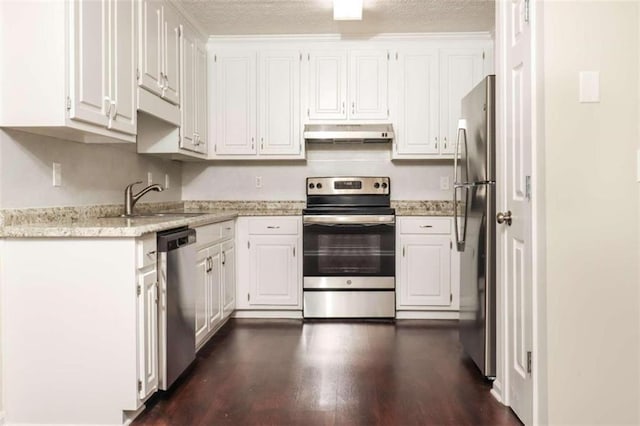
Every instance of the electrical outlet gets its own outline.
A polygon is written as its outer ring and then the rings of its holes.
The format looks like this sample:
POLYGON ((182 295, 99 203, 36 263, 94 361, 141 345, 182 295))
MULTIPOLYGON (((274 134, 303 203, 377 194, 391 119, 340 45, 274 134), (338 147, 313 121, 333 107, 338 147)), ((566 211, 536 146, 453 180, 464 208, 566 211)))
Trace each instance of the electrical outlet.
POLYGON ((165 189, 169 189, 170 187, 170 179, 169 174, 165 174, 164 190, 165 189))
POLYGON ((152 172, 148 172, 147 175, 147 185, 152 185, 153 183, 153 179, 152 172))
POLYGON ((440 177, 440 189, 443 190, 449 190, 450 188, 450 181, 448 176, 444 176, 440 177))
POLYGON ((60 187, 62 182, 61 181, 61 164, 56 162, 53 162, 52 173, 52 185, 55 187, 60 187))
POLYGON ((256 176, 255 179, 255 187, 258 188, 262 188, 262 177, 260 176, 256 176))

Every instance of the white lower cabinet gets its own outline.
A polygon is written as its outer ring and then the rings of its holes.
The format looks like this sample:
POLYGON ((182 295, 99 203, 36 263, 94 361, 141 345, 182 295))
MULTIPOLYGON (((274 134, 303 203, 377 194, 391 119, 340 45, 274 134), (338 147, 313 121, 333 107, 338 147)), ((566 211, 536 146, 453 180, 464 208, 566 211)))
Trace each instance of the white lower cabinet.
POLYGON ((457 311, 459 306, 458 255, 452 247, 452 219, 448 217, 397 217, 398 230, 397 237, 397 252, 396 257, 398 274, 396 303, 398 311, 423 311, 427 310, 440 311, 457 311))
MULTIPOLYGON (((158 290, 157 263, 143 264, 143 268, 138 270, 138 280, 136 293, 138 298, 138 350, 139 368, 138 387, 139 399, 144 400, 157 390, 159 381, 158 344, 159 332, 158 317, 158 290)), ((145 239, 137 242, 140 246, 148 245, 153 246, 153 250, 149 250, 142 255, 149 258, 148 253, 155 255, 155 233, 145 239)))
POLYGON ((233 221, 227 221, 196 228, 197 247, 196 262, 196 293, 195 319, 196 347, 201 347, 220 327, 235 309, 235 292, 232 297, 228 297, 229 289, 235 289, 235 258, 234 251, 235 247, 233 239, 235 226, 233 221))
POLYGON ((238 263, 247 266, 238 269, 236 309, 252 311, 279 310, 285 311, 301 310, 302 278, 302 248, 301 217, 288 216, 286 217, 261 217, 239 218, 238 223, 238 239, 240 246, 238 253, 238 263))

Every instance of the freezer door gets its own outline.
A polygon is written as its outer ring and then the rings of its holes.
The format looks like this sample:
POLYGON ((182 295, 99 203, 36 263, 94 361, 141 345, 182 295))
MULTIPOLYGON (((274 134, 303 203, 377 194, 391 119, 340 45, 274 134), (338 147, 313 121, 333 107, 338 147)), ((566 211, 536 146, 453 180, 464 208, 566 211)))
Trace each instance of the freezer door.
POLYGON ((462 118, 466 128, 465 133, 465 149, 460 154, 460 161, 466 175, 461 177, 460 183, 467 183, 495 181, 495 97, 494 92, 495 76, 488 76, 466 95, 462 101, 462 118))
POLYGON ((460 338, 464 349, 485 376, 491 377, 495 376, 495 328, 495 224, 493 218, 495 214, 495 185, 491 184, 468 186, 468 209, 466 225, 466 242, 464 251, 460 254, 460 338))

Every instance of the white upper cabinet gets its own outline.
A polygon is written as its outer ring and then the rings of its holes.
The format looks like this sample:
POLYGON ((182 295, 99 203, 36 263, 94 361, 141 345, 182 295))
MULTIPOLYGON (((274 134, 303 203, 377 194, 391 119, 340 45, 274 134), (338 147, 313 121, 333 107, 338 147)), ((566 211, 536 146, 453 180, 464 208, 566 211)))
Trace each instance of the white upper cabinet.
POLYGON ((234 52, 220 52, 213 55, 214 62, 212 96, 214 120, 210 127, 215 135, 215 146, 214 151, 216 155, 249 155, 257 153, 256 141, 256 51, 236 51, 234 52))
POLYGON ((450 48, 401 48, 394 56, 391 79, 396 85, 394 93, 396 108, 394 118, 396 137, 393 153, 393 158, 453 158, 458 121, 460 117, 462 98, 485 76, 484 47, 452 47, 450 48))
POLYGON ((0 85, 0 126, 80 142, 135 142, 136 126, 135 66, 137 22, 136 18, 137 4, 132 0, 80 0, 71 2, 35 2, 21 1, 3 2, 0 23, 3 33, 9 35, 0 39, 0 59, 2 78, 0 85))
POLYGON ((141 0, 140 5, 141 26, 140 33, 140 49, 138 83, 141 87, 153 93, 174 104, 179 104, 180 68, 180 19, 176 11, 166 3, 156 0, 141 0))
POLYGON ((309 63, 309 103, 307 113, 309 119, 322 119, 336 120, 347 119, 346 105, 347 101, 347 54, 346 50, 335 49, 326 51, 313 51, 307 55, 309 63))
POLYGON ((196 91, 196 38, 194 33, 187 28, 183 30, 182 43, 182 68, 181 72, 182 78, 182 87, 181 94, 182 98, 180 102, 181 114, 180 148, 196 151, 196 132, 195 128, 196 114, 196 103, 195 99, 196 91))
POLYGON ((395 122, 395 141, 394 152, 402 154, 437 154, 439 91, 438 66, 438 54, 437 49, 413 49, 398 52, 393 80, 397 83, 396 93, 397 99, 397 114, 395 122))
POLYGON ((196 138, 195 145, 196 151, 203 154, 207 154, 208 150, 208 129, 207 74, 207 57, 206 46, 200 42, 196 42, 195 73, 195 84, 194 89, 195 103, 195 128, 196 138))
POLYGON ((387 120, 389 115, 388 94, 388 51, 384 49, 371 49, 349 50, 337 48, 330 50, 314 50, 306 55, 309 62, 309 74, 307 116, 308 120, 387 120))
POLYGON ((292 51, 264 51, 259 53, 259 74, 258 78, 259 96, 259 106, 258 110, 259 122, 259 151, 261 155, 276 155, 299 154, 301 150, 300 105, 300 57, 298 52, 292 51))
POLYGON ((484 53, 482 49, 472 48, 440 49, 440 78, 441 82, 440 105, 440 152, 444 154, 454 154, 457 134, 458 121, 461 116, 461 101, 470 90, 481 81, 484 76, 483 57, 484 53))
POLYGON ((388 95, 388 67, 389 53, 385 50, 356 50, 350 52, 349 60, 350 78, 349 96, 350 100, 349 109, 349 118, 359 120, 386 120, 389 114, 388 95))
POLYGON ((212 84, 208 91, 213 111, 210 129, 214 136, 214 147, 209 152, 211 157, 228 159, 289 158, 301 158, 303 150, 302 145, 300 98, 301 72, 300 73, 301 54, 297 49, 269 50, 216 49, 212 48, 210 52, 209 64, 212 68, 212 84))

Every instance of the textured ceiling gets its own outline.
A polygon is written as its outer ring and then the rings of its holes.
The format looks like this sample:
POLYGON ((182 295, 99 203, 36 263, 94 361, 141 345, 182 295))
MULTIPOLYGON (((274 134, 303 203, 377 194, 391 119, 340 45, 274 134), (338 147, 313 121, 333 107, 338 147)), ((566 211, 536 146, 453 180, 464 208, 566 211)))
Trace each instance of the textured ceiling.
POLYGON ((494 26, 494 0, 364 0, 363 21, 333 21, 332 14, 333 0, 176 0, 206 32, 212 35, 271 34, 372 34, 387 33, 434 32, 491 31, 494 26))

